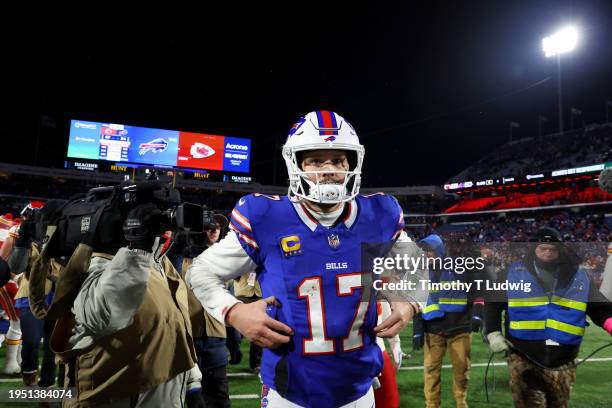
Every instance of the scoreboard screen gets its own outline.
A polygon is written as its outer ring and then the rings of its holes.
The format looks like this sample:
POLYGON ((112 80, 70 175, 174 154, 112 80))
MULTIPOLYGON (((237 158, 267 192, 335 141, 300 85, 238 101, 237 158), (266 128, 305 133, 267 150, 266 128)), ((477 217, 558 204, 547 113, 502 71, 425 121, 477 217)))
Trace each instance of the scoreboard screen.
POLYGON ((67 156, 73 158, 132 163, 136 164, 233 172, 248 173, 251 153, 251 140, 237 137, 177 131, 106 123, 72 120, 71 123, 67 156))

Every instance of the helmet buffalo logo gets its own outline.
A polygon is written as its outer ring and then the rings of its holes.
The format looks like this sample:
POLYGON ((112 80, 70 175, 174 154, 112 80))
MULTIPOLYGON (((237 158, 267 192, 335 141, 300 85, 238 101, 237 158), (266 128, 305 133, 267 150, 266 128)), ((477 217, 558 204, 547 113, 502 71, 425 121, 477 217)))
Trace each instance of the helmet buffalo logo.
POLYGON ((288 137, 290 137, 294 135, 296 133, 306 120, 305 117, 301 117, 290 129, 288 135, 288 137))
POLYGON ((213 156, 216 152, 213 148, 207 145, 202 143, 197 142, 192 145, 190 149, 190 153, 192 157, 198 159, 205 158, 213 156))
POLYGON ((324 138, 324 141, 329 142, 331 142, 335 140, 337 138, 334 136, 331 136, 324 138))
POLYGON ((143 155, 150 151, 154 153, 160 153, 166 150, 168 146, 168 142, 162 138, 157 138, 145 143, 141 143, 139 146, 139 155, 143 155))

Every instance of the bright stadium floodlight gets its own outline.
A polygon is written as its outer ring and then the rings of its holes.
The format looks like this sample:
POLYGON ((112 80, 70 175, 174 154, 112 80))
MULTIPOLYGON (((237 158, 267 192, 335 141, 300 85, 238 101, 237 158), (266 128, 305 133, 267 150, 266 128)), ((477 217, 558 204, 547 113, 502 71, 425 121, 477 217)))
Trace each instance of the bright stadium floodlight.
POLYGON ((544 53, 547 58, 555 56, 557 57, 558 81, 558 109, 559 133, 563 135, 563 114, 562 91, 561 68, 561 55, 575 49, 578 41, 578 33, 575 27, 571 26, 567 26, 556 33, 550 36, 543 38, 542 43, 542 48, 544 53))
POLYGON ((546 37, 542 40, 542 47, 546 57, 551 57, 571 51, 575 48, 578 40, 577 30, 573 26, 569 26, 562 29, 553 35, 546 37))

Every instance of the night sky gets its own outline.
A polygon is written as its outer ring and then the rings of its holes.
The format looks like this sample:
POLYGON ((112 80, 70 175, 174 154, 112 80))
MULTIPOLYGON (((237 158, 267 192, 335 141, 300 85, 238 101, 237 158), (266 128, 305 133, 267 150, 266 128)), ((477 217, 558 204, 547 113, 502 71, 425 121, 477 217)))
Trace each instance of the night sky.
POLYGON ((303 114, 316 109, 336 110, 354 125, 366 149, 363 183, 368 186, 388 186, 441 184, 487 152, 507 141, 509 120, 522 124, 515 132, 516 137, 536 136, 538 113, 547 117, 544 133, 557 131, 556 60, 543 57, 540 40, 570 22, 581 31, 578 49, 563 57, 563 86, 567 128, 570 105, 582 110, 584 123, 604 122, 606 100, 612 100, 612 1, 431 1, 384 5, 398 2, 374 2, 372 7, 344 7, 306 3, 291 10, 257 4, 246 8, 235 3, 222 8, 134 10, 73 10, 52 18, 39 9, 38 19, 27 16, 4 35, 3 116, 0 126, 2 141, 16 147, 0 149, 0 161, 61 167, 65 155, 70 118, 253 138, 252 174, 257 182, 284 184, 286 172, 274 144, 282 144, 292 123, 303 114), (41 123, 41 116, 53 119, 55 127, 41 123), (34 154, 37 136, 39 140, 38 157, 34 154))

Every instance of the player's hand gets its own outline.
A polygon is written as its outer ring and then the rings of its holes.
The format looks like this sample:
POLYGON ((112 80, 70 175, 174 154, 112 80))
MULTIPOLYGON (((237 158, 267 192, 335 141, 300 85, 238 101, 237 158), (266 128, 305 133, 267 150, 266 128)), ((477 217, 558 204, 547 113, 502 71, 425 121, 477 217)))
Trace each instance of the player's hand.
POLYGON ((266 306, 273 304, 280 308, 280 305, 273 296, 248 304, 239 303, 233 306, 229 311, 226 317, 226 321, 252 342, 260 347, 271 348, 276 348, 290 341, 290 336, 294 334, 293 330, 288 326, 279 321, 272 318, 266 313, 266 306))
POLYGON ((404 301, 394 301, 390 303, 392 314, 380 324, 374 328, 374 332, 378 337, 388 338, 392 337, 401 332, 412 319, 417 309, 411 303, 404 301))
POLYGON ((374 377, 372 386, 374 390, 380 389, 381 387, 381 383, 379 378, 378 377, 374 377))

